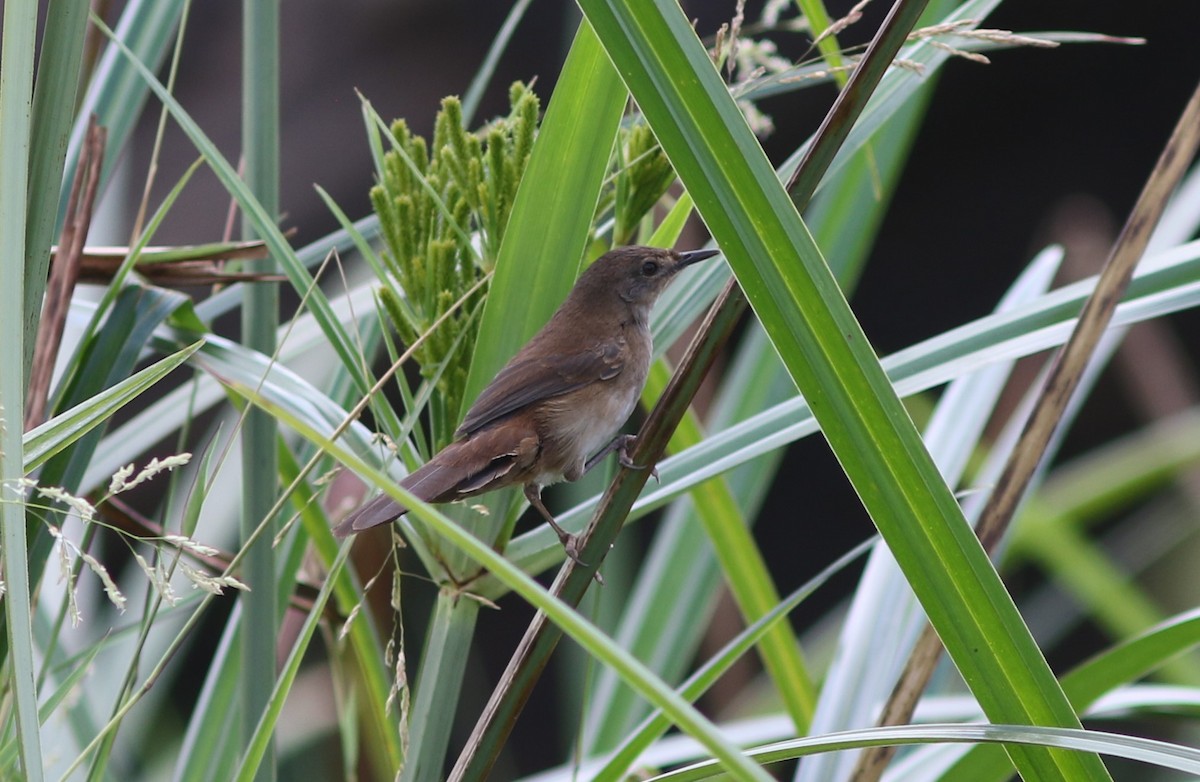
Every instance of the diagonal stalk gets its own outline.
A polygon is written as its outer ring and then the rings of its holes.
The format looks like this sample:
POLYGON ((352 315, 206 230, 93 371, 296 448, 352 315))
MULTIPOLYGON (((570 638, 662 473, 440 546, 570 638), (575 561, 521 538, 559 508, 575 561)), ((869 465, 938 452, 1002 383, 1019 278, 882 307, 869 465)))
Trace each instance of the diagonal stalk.
MULTIPOLYGON (((805 207, 869 98, 924 9, 927 0, 901 1, 893 8, 850 81, 838 97, 788 184, 788 191, 798 208, 805 207)), ((562 634, 540 614, 531 623, 479 719, 452 772, 451 780, 475 780, 485 778, 562 634)), ((666 391, 642 427, 633 459, 637 464, 653 464, 661 456, 671 432, 682 417, 712 359, 746 308, 747 300, 732 277, 710 310, 666 391)), ((595 564, 583 567, 568 559, 554 584, 554 595, 577 605, 648 477, 644 472, 621 470, 605 495, 585 533, 581 561, 595 564)))

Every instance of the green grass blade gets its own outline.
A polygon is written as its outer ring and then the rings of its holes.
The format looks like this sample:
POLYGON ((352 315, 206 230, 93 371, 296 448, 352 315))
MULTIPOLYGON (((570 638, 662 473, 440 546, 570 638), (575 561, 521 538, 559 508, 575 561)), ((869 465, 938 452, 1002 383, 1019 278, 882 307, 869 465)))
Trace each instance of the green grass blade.
MULTIPOLYGON (((1200 610, 1194 609, 1168 619, 1156 626, 1082 663, 1062 678, 1062 686, 1076 708, 1082 712, 1101 696, 1121 686, 1135 681, 1200 644, 1200 610)), ((942 779, 969 782, 1003 781, 1011 776, 1011 768, 999 747, 981 745, 971 749, 943 775, 942 779)))
POLYGON ((1064 690, 1078 709, 1084 710, 1101 696, 1121 685, 1134 682, 1183 652, 1200 645, 1200 609, 1193 609, 1172 617, 1084 662, 1066 674, 1062 680, 1064 690))
MULTIPOLYGON (((227 399, 226 391, 214 378, 205 376, 198 381, 194 404, 191 400, 194 391, 187 388, 173 390, 106 436, 102 448, 92 459, 82 485, 90 489, 106 481, 112 471, 125 464, 163 438, 171 435, 180 425, 180 412, 189 409, 202 412, 227 399)), ((282 371, 279 383, 285 387, 294 375, 287 368, 305 360, 314 352, 323 354, 328 344, 323 331, 311 315, 305 314, 289 327, 289 337, 283 345, 277 361, 273 366, 268 358, 255 352, 241 350, 228 340, 205 334, 204 357, 227 357, 239 371, 247 370, 252 363, 260 373, 282 371)), ((372 311, 372 294, 369 285, 363 283, 334 302, 334 313, 346 327, 354 326, 356 317, 368 316, 372 311)), ((160 331, 153 346, 167 353, 195 339, 195 333, 186 328, 176 332, 160 331)), ((345 407, 330 403, 327 420, 339 421, 345 416, 345 407)), ((77 302, 72 306, 85 310, 91 306, 85 302, 77 302)), ((339 372, 338 377, 352 383, 356 382, 339 372)), ((257 378, 243 381, 252 385, 258 382, 257 378)), ((363 429, 365 437, 371 434, 363 429)))
MULTIPOLYGON (((107 648, 104 642, 94 644, 84 652, 77 665, 71 667, 69 671, 57 684, 49 696, 44 699, 39 708, 39 715, 43 725, 68 701, 68 697, 78 693, 84 679, 96 657, 102 651, 107 648)), ((19 752, 18 737, 14 735, 9 735, 0 749, 0 769, 16 769, 19 752)))
POLYGON ((107 420, 119 409, 137 397, 187 360, 202 344, 198 342, 174 353, 29 431, 24 438, 25 471, 33 471, 90 431, 107 420))
MULTIPOLYGON (((899 746, 930 743, 983 743, 1003 745, 1011 751, 1013 747, 1038 748, 1054 748, 1087 755, 1102 753, 1192 775, 1200 774, 1200 750, 1166 742, 1092 730, 1003 724, 943 725, 930 724, 848 731, 836 734, 790 740, 756 748, 748 754, 757 761, 765 764, 795 759, 821 753, 876 746, 899 746)), ((703 762, 672 772, 653 777, 651 782, 689 782, 718 777, 722 770, 710 762, 703 762)))
POLYGON ((173 777, 174 782, 223 782, 231 777, 239 757, 238 727, 231 720, 199 719, 200 715, 237 714, 239 697, 237 676, 231 673, 240 667, 242 648, 240 641, 240 608, 235 607, 218 640, 211 664, 183 739, 173 777))
MULTIPOLYGON (((1072 592, 1095 623, 1115 638, 1131 637, 1165 618, 1152 595, 1127 575, 1100 546, 1086 536, 1085 528, 1144 498, 1148 492, 1177 477, 1180 470, 1200 458, 1200 416, 1194 410, 1163 419, 1059 469, 1026 504, 1013 530, 1006 566, 1018 566, 1031 559, 1053 576, 1053 580, 1072 592)), ((1200 672, 1190 657, 1168 663, 1160 673, 1169 681, 1188 683, 1200 682, 1200 672)))
MULTIPOLYGON (((690 701, 695 701, 755 644, 760 642, 773 625, 790 612, 830 578, 867 552, 874 543, 874 538, 860 544, 827 567, 728 642, 721 650, 689 677, 680 688, 680 693, 690 701)), ((634 731, 627 731, 621 743, 599 770, 585 772, 596 782, 617 782, 628 774, 641 752, 670 728, 669 722, 658 712, 647 717, 634 731)))
MULTIPOLYGON (((826 733, 877 724, 880 705, 890 696, 926 620, 888 549, 881 547, 872 553, 850 603, 826 677, 812 732, 826 733)), ((1011 372, 1012 362, 1001 362, 953 381, 942 394, 926 429, 925 440, 948 482, 957 486, 993 412, 998 398, 1011 372)), ((997 306, 997 311, 1013 310, 1049 287, 1062 259, 1062 251, 1052 250, 1042 253, 1020 276, 997 306)), ((810 782, 849 775, 858 759, 851 754, 825 754, 802 765, 795 782, 810 782)))
POLYGON ((477 73, 462 100, 462 108, 464 125, 470 126, 486 88, 490 82, 500 57, 507 48, 512 35, 529 7, 531 0, 517 0, 513 5, 504 22, 498 31, 477 73))
MULTIPOLYGON (((694 515, 705 511, 706 503, 676 502, 660 525, 651 553, 638 576, 635 594, 627 603, 618 637, 669 681, 677 679, 688 653, 699 642, 700 632, 687 626, 703 626, 690 618, 708 615, 717 583, 717 568, 713 548, 693 533, 694 515)), ((870 150, 863 148, 824 190, 812 209, 812 227, 821 247, 828 249, 834 271, 844 288, 853 288, 880 223, 925 102, 920 98, 907 103, 877 135, 870 150)), ((757 327, 744 339, 738 355, 725 372, 710 421, 710 428, 719 430, 795 395, 794 387, 766 338, 757 327)), ((590 705, 586 738, 592 747, 606 746, 605 735, 619 736, 646 707, 626 689, 614 687, 614 677, 601 670, 590 705)), ((762 494, 773 478, 782 454, 777 451, 737 468, 723 478, 733 489, 747 519, 753 523, 762 494)), ((655 324, 674 312, 656 311, 655 324)))
MULTIPOLYGON (((665 679, 673 682, 681 679, 709 624, 721 578, 717 557, 707 536, 696 535, 694 500, 685 495, 671 505, 642 564, 614 637, 665 679)), ((710 426, 719 428, 794 395, 795 389, 761 329, 754 325, 730 364, 709 416, 710 426)), ((603 748, 622 738, 646 711, 646 704, 607 671, 599 671, 591 698, 585 734, 589 749, 603 748)), ((754 523, 783 454, 777 450, 724 473, 723 480, 729 485, 747 522, 754 523)))
MULTIPOLYGON (((58 200, 57 226, 63 222, 67 199, 66 194, 73 180, 89 117, 93 112, 107 132, 100 186, 101 193, 111 177, 121 153, 133 133, 149 93, 146 85, 117 47, 109 46, 100 58, 81 106, 69 141, 62 180, 63 193, 58 200)), ((131 0, 123 9, 115 34, 135 56, 138 62, 147 63, 155 70, 161 65, 174 41, 174 32, 182 16, 187 0, 131 0)))
POLYGON ((36 667, 34 662, 31 587, 23 490, 22 423, 24 416, 24 332, 25 328, 24 267, 31 129, 30 120, 37 10, 35 0, 18 0, 5 3, 0 51, 0 272, 8 282, 0 288, 0 332, 7 336, 0 344, 0 404, 3 420, 0 432, 0 520, 2 526, 5 618, 10 690, 15 706, 15 723, 20 742, 21 767, 26 778, 38 782, 43 778, 40 728, 37 709, 36 667))
POLYGON ((275 261, 281 264, 283 271, 299 295, 303 297, 337 354, 345 371, 349 373, 364 394, 371 385, 364 372, 353 341, 337 319, 328 300, 304 265, 299 260, 275 222, 275 216, 267 212, 250 191, 244 181, 190 116, 127 45, 115 37, 113 32, 100 20, 93 16, 93 21, 108 37, 130 63, 136 73, 166 106, 177 123, 207 162, 226 190, 236 199, 246 218, 264 242, 275 261))
MULTIPOLYGON (((729 743, 712 724, 681 697, 579 614, 490 547, 434 508, 414 497, 352 454, 256 395, 252 388, 239 388, 239 392, 268 411, 343 464, 368 477, 395 499, 405 505, 444 540, 463 551, 473 560, 499 578, 515 592, 544 614, 567 634, 606 665, 615 667, 629 684, 667 714, 674 723, 701 742, 735 779, 766 781, 770 778, 729 743)), ((441 769, 425 768, 423 774, 439 774, 441 769)), ((414 745, 418 742, 414 733, 412 739, 414 745)))
MULTIPOLYGON (((589 26, 582 23, 564 65, 517 192, 497 260, 463 397, 469 404, 511 356, 549 317, 565 297, 577 275, 627 94, 589 26)), ((421 666, 413 709, 412 755, 404 772, 404 779, 421 779, 423 774, 439 776, 464 665, 478 605, 444 594, 439 596, 421 666)), ((502 530, 511 493, 504 492, 485 501, 492 512, 482 523, 478 514, 471 514, 468 528, 491 527, 480 535, 491 540, 502 530)), ((459 551, 449 550, 446 557, 452 574, 470 563, 459 551)))
POLYGON ((589 24, 582 23, 548 108, 508 222, 484 312, 465 396, 472 401, 508 359, 547 321, 571 288, 577 276, 625 100, 625 91, 589 24))
MULTIPOLYGON (((325 581, 300 631, 277 680, 271 679, 274 683, 265 709, 251 731, 246 753, 235 777, 238 782, 250 782, 261 777, 264 769, 263 764, 268 762, 271 754, 270 746, 275 726, 282 711, 284 703, 298 672, 301 663, 323 615, 325 606, 333 592, 336 579, 330 578, 325 581)), ((342 568, 350 551, 350 544, 343 545, 333 567, 335 571, 342 568)))
POLYGON ((445 756, 464 678, 464 672, 478 616, 479 603, 442 589, 438 595, 427 625, 427 641, 424 647, 412 707, 409 752, 400 776, 401 780, 441 779, 444 775, 445 756))
MULTIPOLYGON (((55 410, 64 405, 76 405, 96 396, 109 387, 123 381, 133 373, 156 329, 177 313, 189 307, 189 300, 181 293, 160 288, 148 288, 136 285, 128 285, 121 289, 103 326, 80 351, 77 363, 78 369, 56 394, 55 410)), ((70 489, 76 488, 89 463, 101 433, 94 432, 85 436, 84 446, 73 448, 61 461, 57 459, 48 464, 41 478, 55 484, 61 483, 70 489)), ((177 350, 183 345, 171 345, 167 350, 177 350)))
MULTIPOLYGON (((663 0, 634 4, 610 0, 582 0, 583 7, 676 168, 800 389, 805 392, 828 440, 867 509, 893 552, 968 684, 993 721, 1077 727, 1076 717, 909 419, 795 209, 679 8, 663 0)), ((1013 748, 1014 760, 1026 779, 1108 779, 1097 756, 1013 748)))
MULTIPOLYGON (((315 430, 329 436, 341 426, 347 415, 344 409, 300 376, 281 364, 225 338, 208 335, 193 361, 227 388, 243 386, 255 388, 257 393, 315 430)), ((383 469, 395 469, 394 460, 382 456, 370 430, 360 421, 352 421, 339 439, 359 457, 383 469)), ((438 563, 418 536, 410 535, 410 544, 430 572, 435 572, 438 563)), ((391 480, 397 480, 400 473, 391 473, 391 480)))
MULTIPOLYGON (((364 745, 380 776, 393 776, 403 762, 404 748, 401 744, 399 719, 395 709, 388 706, 393 673, 389 670, 380 651, 384 646, 370 611, 359 610, 354 621, 348 620, 347 642, 353 662, 353 681, 358 697, 361 726, 365 734, 364 745)), ((333 537, 329 520, 314 496, 311 486, 303 485, 294 502, 313 547, 324 563, 333 563, 339 555, 340 542, 333 537)), ((333 598, 340 616, 351 616, 363 599, 362 586, 356 583, 352 569, 328 567, 334 586, 333 598)), ((288 448, 280 448, 281 477, 289 484, 301 469, 288 448)))
MULTIPOLYGON (((695 487, 691 497, 693 507, 720 562, 725 580, 746 622, 752 623, 768 613, 781 601, 773 578, 743 516, 741 503, 725 480, 717 479, 695 487)), ((816 686, 806 666, 795 634, 789 625, 781 624, 769 631, 760 643, 759 652, 768 673, 776 686, 776 691, 799 734, 807 732, 816 702, 816 686)), ((668 450, 674 452, 695 444, 703 438, 695 415, 685 418, 672 436, 668 450)), ((645 389, 655 397, 660 396, 670 379, 669 370, 663 362, 657 362, 652 369, 645 389)), ((754 380, 761 382, 761 375, 754 380)))
MULTIPOLYGON (((274 216, 279 208, 279 69, 280 65, 279 0, 249 0, 243 4, 242 154, 247 188, 267 215, 274 216)), ((248 753, 257 752, 251 776, 260 782, 271 782, 276 778, 275 755, 269 734, 263 738, 255 727, 266 719, 276 668, 276 629, 278 625, 275 590, 275 554, 270 535, 264 535, 246 550, 244 577, 253 590, 238 596, 243 605, 241 641, 243 645, 242 665, 239 670, 243 741, 248 753)), ((240 529, 243 542, 249 540, 261 523, 271 524, 270 514, 276 502, 278 477, 276 450, 277 427, 273 418, 259 410, 248 410, 241 431, 242 461, 242 488, 240 529)), ((255 284, 247 290, 241 314, 242 344, 267 356, 275 353, 279 302, 278 287, 275 283, 255 284)), ((248 271, 275 273, 278 267, 271 258, 247 263, 248 271)), ((243 215, 242 239, 259 239, 253 218, 243 215)))
POLYGON ((29 220, 26 231, 25 290, 24 294, 25 320, 25 373, 29 372, 48 269, 67 145, 74 114, 88 10, 87 0, 52 0, 48 5, 32 106, 32 137, 38 140, 31 149, 29 163, 29 220))

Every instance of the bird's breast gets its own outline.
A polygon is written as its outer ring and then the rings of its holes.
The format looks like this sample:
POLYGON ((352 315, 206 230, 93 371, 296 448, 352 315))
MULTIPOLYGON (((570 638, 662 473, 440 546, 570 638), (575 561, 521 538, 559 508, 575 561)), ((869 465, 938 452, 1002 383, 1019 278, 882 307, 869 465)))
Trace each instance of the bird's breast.
POLYGON ((553 464, 556 471, 569 471, 573 467, 581 469, 587 459, 609 443, 632 413, 638 402, 645 380, 646 370, 627 366, 625 371, 611 380, 597 382, 552 401, 546 405, 543 423, 545 435, 543 439, 547 466, 553 464))

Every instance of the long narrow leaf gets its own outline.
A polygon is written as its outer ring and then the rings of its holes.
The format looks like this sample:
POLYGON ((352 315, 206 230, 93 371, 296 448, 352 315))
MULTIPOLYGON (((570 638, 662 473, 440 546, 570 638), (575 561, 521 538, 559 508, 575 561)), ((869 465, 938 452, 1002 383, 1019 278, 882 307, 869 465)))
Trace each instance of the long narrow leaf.
MULTIPOLYGON (((1001 744, 1011 751, 1012 746, 1057 748, 1079 753, 1102 753, 1193 775, 1200 774, 1200 750, 1167 742, 1098 731, 1050 727, 993 724, 989 725, 918 725, 860 730, 786 741, 753 750, 749 755, 762 763, 780 762, 818 753, 876 746, 897 746, 935 742, 1001 744)), ((706 762, 651 778, 655 782, 685 782, 712 778, 721 772, 714 764, 706 762)))
POLYGON ((108 419, 119 409, 137 397, 187 360, 202 344, 197 342, 176 352, 31 430, 24 437, 25 471, 33 471, 95 427, 108 419))
POLYGON ((681 697, 580 615, 491 548, 432 507, 418 499, 355 456, 265 401, 249 388, 238 388, 239 393, 272 413, 308 440, 324 450, 340 462, 365 475, 384 488, 388 495, 401 502, 446 540, 503 580, 515 592, 545 614, 568 635, 606 664, 616 667, 627 682, 666 713, 674 723, 700 741, 733 777, 744 780, 770 780, 761 769, 749 762, 720 735, 713 725, 681 697))
MULTIPOLYGON (((927 622, 887 547, 880 547, 871 555, 846 615, 813 724, 814 734, 876 725, 880 708, 888 699, 916 641, 927 622)), ((946 480, 957 487, 1011 371, 1013 362, 999 363, 954 381, 943 393, 924 436, 946 480)), ((1041 253, 1020 276, 996 308, 1001 312, 1011 310, 1040 294, 1050 285, 1062 259, 1062 251, 1055 249, 1041 253)), ((802 765, 796 776, 797 782, 806 782, 847 776, 857 760, 852 753, 824 755, 802 765)))
POLYGON ((31 597, 31 580, 27 551, 21 424, 24 418, 24 334, 25 329, 24 268, 31 130, 30 117, 37 10, 35 0, 11 0, 4 5, 2 40, 0 44, 0 272, 7 281, 0 288, 0 332, 7 336, 0 344, 0 411, 4 420, 0 432, 0 519, 2 527, 5 619, 8 659, 23 772, 28 779, 40 782, 43 776, 33 644, 31 597))
MULTIPOLYGON (((100 189, 104 188, 116 169, 115 165, 135 128, 149 93, 148 88, 117 46, 109 46, 100 58, 75 120, 68 145, 62 180, 64 193, 58 200, 57 225, 63 220, 66 206, 65 190, 73 179, 90 114, 95 114, 99 125, 107 129, 100 189)), ((151 68, 158 69, 174 41, 174 34, 188 0, 132 0, 124 6, 114 34, 139 62, 149 63, 151 68)))
MULTIPOLYGON (((798 386, 808 397, 824 433, 860 497, 893 552, 967 682, 993 721, 1078 727, 1079 722, 913 426, 791 202, 678 6, 663 0, 634 4, 611 0, 583 0, 583 6, 704 217, 798 386)), ((1013 748, 1014 761, 1027 779, 1108 779, 1104 767, 1095 756, 1013 748)))
POLYGON ((32 134, 38 141, 31 149, 29 164, 29 220, 26 231, 25 293, 25 373, 29 372, 33 352, 34 340, 46 280, 67 144, 74 113, 88 9, 87 0, 52 0, 48 6, 32 107, 32 134))
MULTIPOLYGON (((242 154, 247 188, 267 215, 274 216, 279 211, 280 61, 279 0, 252 0, 243 4, 242 154)), ((254 725, 267 719, 273 697, 271 685, 276 668, 276 629, 278 625, 275 590, 267 587, 275 582, 275 553, 270 536, 263 536, 247 549, 244 578, 256 587, 238 597, 243 606, 241 637, 243 648, 239 693, 242 715, 242 742, 247 748, 247 766, 256 780, 273 782, 276 775, 274 750, 270 730, 264 742, 254 725)), ((258 410, 248 410, 243 422, 241 434, 242 466, 240 531, 243 542, 251 538, 260 524, 272 524, 271 513, 276 503, 278 475, 276 453, 277 425, 271 417, 258 410)), ((242 342, 247 347, 269 356, 275 354, 279 301, 277 284, 256 284, 247 291, 241 314, 242 342)), ((278 270, 273 258, 248 263, 248 270, 270 274, 278 270)), ((243 216, 243 239, 259 238, 253 217, 243 216)))
POLYGON ((203 156, 225 188, 237 201, 247 219, 267 246, 273 258, 282 265, 282 269, 297 292, 304 297, 313 314, 340 358, 344 368, 355 380, 363 393, 370 387, 352 341, 333 313, 331 305, 305 266, 298 259, 275 222, 275 216, 268 213, 249 190, 246 184, 203 131, 154 75, 120 39, 100 20, 93 17, 94 22, 129 61, 136 72, 168 109, 176 122, 203 156))
MULTIPOLYGON (((294 682, 301 663, 319 624, 325 607, 334 590, 335 579, 329 578, 323 585, 289 653, 282 670, 270 691, 268 703, 260 718, 249 733, 250 740, 244 757, 235 777, 238 782, 249 782, 259 776, 260 766, 269 756, 270 743, 287 696, 294 682)), ((342 569, 350 550, 350 544, 345 544, 333 564, 335 570, 342 569)))
MULTIPOLYGON (((463 398, 468 405, 521 345, 547 320, 566 295, 577 276, 627 94, 587 22, 581 23, 552 97, 514 201, 485 306, 463 398)), ((442 646, 427 644, 413 710, 414 730, 411 743, 416 753, 431 752, 439 761, 448 737, 454 710, 446 705, 461 684, 471 628, 461 618, 478 610, 473 602, 439 597, 430 637, 442 646), (426 666, 438 679, 427 676, 426 666)), ((495 540, 508 530, 504 511, 510 504, 511 491, 484 500, 490 515, 469 514, 466 527, 487 540, 495 540)), ((450 550, 445 553, 450 573, 466 574, 468 562, 460 551, 450 550)), ((410 774, 406 767, 406 779, 421 779, 421 768, 410 774)), ((437 775, 426 763, 423 773, 437 775)))

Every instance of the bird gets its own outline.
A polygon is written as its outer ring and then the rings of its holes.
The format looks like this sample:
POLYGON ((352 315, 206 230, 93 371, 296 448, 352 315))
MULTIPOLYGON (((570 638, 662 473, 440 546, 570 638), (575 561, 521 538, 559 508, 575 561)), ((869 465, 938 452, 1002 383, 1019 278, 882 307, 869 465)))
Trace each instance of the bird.
MULTIPOLYGON (((578 540, 560 526, 541 500, 542 487, 561 481, 575 481, 613 450, 624 467, 640 468, 629 458, 636 436, 617 434, 636 406, 645 384, 653 352, 649 319, 654 302, 683 268, 719 254, 718 250, 677 251, 643 246, 626 246, 609 251, 592 263, 579 277, 566 299, 545 325, 508 362, 478 396, 455 433, 455 439, 401 481, 400 486, 427 503, 445 503, 520 484, 527 500, 555 531, 567 555, 578 562, 578 540)), ((408 509, 383 493, 348 515, 333 531, 340 538, 399 519, 408 509)))

